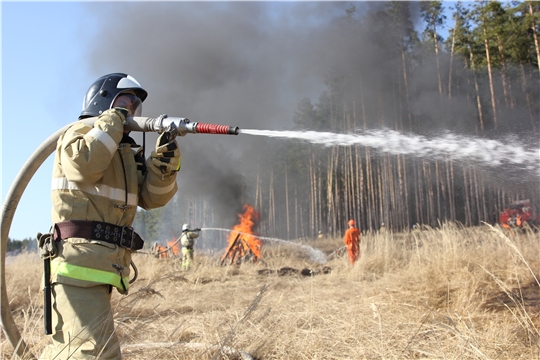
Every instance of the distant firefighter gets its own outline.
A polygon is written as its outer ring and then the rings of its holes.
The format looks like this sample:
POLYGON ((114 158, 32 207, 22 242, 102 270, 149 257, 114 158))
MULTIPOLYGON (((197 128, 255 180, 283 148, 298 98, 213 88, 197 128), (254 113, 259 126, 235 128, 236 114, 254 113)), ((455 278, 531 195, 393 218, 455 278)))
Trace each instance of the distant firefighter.
POLYGON ((360 257, 360 249, 361 235, 359 230, 355 226, 355 220, 349 220, 348 225, 349 227, 344 236, 344 242, 347 246, 349 259, 352 266, 360 257))
POLYGON ((195 228, 197 229, 190 230, 190 224, 184 224, 182 228, 182 233, 180 242, 182 246, 182 266, 183 270, 189 270, 193 261, 194 255, 194 239, 198 238, 199 234, 200 228, 195 228))

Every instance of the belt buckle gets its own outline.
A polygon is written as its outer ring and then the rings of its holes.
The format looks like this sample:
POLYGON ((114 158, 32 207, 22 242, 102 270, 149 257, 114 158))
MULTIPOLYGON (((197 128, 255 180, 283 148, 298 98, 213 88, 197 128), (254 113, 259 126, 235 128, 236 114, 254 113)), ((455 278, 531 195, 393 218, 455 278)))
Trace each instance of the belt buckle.
POLYGON ((134 233, 133 228, 125 226, 123 226, 122 229, 122 233, 120 242, 120 246, 130 249, 132 248, 133 244, 134 233), (129 241, 127 245, 125 242, 125 237, 129 237, 128 238, 129 241))

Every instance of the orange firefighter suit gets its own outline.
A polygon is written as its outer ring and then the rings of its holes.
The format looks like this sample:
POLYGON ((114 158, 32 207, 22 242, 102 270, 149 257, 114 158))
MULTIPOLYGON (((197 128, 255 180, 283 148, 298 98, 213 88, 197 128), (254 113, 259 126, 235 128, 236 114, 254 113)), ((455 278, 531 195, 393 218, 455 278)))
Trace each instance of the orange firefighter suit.
POLYGON ((355 226, 353 221, 351 226, 351 220, 349 223, 349 227, 344 236, 344 242, 347 246, 349 259, 352 266, 360 257, 360 247, 361 235, 359 230, 355 226))

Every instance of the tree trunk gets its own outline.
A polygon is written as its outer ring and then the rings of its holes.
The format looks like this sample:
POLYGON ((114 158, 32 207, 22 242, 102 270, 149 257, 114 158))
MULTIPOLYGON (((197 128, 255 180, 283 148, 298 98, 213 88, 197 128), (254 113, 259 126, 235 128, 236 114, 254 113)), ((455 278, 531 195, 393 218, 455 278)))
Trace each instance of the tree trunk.
POLYGON ((533 35, 537 57, 537 62, 539 70, 540 70, 540 50, 538 38, 535 21, 535 17, 534 10, 532 5, 532 1, 529 1, 529 12, 531 16, 531 23, 532 21, 531 27, 533 35))
POLYGON ((309 173, 310 177, 309 181, 310 191, 309 217, 308 229, 312 231, 308 231, 308 235, 314 230, 316 214, 315 216, 316 202, 316 194, 317 188, 315 172, 314 165, 314 159, 313 148, 310 153, 309 168, 309 173))
POLYGON ((328 155, 327 185, 326 187, 327 199, 327 203, 328 213, 327 222, 330 227, 335 230, 336 218, 337 216, 335 208, 335 202, 334 198, 333 185, 335 174, 335 166, 336 162, 334 159, 334 155, 336 152, 337 148, 333 147, 330 151, 328 155))
POLYGON ((454 192, 455 186, 454 175, 454 171, 453 163, 452 159, 450 159, 446 161, 448 182, 448 193, 450 209, 450 214, 452 222, 457 220, 456 215, 455 199, 454 192))
POLYGON ((276 236, 276 221, 275 214, 276 216, 275 205, 275 200, 274 177, 274 173, 273 168, 270 172, 269 195, 268 203, 269 221, 269 228, 271 231, 272 236, 276 236))
POLYGON ((425 185, 427 194, 427 211, 426 218, 427 222, 430 226, 434 226, 434 217, 435 213, 434 198, 433 186, 432 181, 431 166, 428 161, 422 159, 423 167, 423 173, 425 181, 425 185))
POLYGON ((409 129, 412 130, 412 114, 410 110, 409 92, 407 74, 407 68, 406 63, 405 52, 403 48, 402 47, 401 55, 402 59, 403 75, 405 91, 407 108, 407 112, 409 121, 409 129))
POLYGON ((476 96, 476 99, 479 117, 480 127, 481 130, 484 131, 484 123, 482 109, 480 94, 479 89, 478 82, 475 69, 473 53, 471 48, 472 47, 468 46, 471 64, 471 70, 473 73, 476 96))
POLYGON ((465 225, 467 226, 471 226, 472 222, 472 218, 471 203, 470 198, 471 200, 471 196, 469 188, 469 183, 467 180, 467 174, 469 170, 469 166, 464 166, 463 169, 463 196, 465 200, 465 210, 464 208, 465 216, 465 225))
POLYGON ((315 160, 316 192, 315 194, 316 202, 315 206, 316 208, 315 226, 313 228, 315 237, 320 230, 322 226, 321 219, 321 181, 320 160, 317 155, 315 160))
POLYGON ((489 49, 489 40, 487 36, 487 33, 485 25, 483 25, 484 41, 486 53, 486 57, 488 70, 489 83, 491 96, 491 101, 492 105, 493 115, 494 128, 497 129, 497 110, 494 89, 492 71, 491 61, 489 49))
POLYGON ((286 231, 287 239, 290 239, 290 220, 289 205, 289 201, 288 180, 288 170, 286 165, 285 167, 285 196, 286 216, 286 231))
POLYGON ((434 37, 435 51, 437 70, 438 84, 439 94, 442 95, 442 88, 443 90, 442 84, 440 70, 439 58, 438 43, 437 35, 436 31, 436 27, 434 27, 434 31, 433 35, 434 37))
POLYGON ((501 76, 503 87, 503 92, 505 100, 506 108, 514 108, 514 100, 512 94, 511 82, 507 79, 506 64, 504 55, 504 51, 501 40, 499 35, 497 35, 497 47, 499 51, 499 56, 501 60, 501 76))
POLYGON ((530 95, 527 89, 527 83, 526 76, 523 64, 520 64, 521 75, 522 79, 521 83, 522 91, 524 95, 526 100, 529 117, 534 136, 536 137, 537 136, 537 132, 536 128, 535 119, 533 115, 533 111, 531 105, 530 95))
POLYGON ((454 52, 455 42, 455 25, 453 30, 452 37, 452 41, 450 57, 449 75, 448 90, 448 96, 449 100, 451 98, 452 88, 452 77, 454 52))
POLYGON ((294 195, 295 203, 295 239, 298 239, 299 216, 299 206, 298 201, 297 186, 295 182, 294 191, 295 197, 294 195))

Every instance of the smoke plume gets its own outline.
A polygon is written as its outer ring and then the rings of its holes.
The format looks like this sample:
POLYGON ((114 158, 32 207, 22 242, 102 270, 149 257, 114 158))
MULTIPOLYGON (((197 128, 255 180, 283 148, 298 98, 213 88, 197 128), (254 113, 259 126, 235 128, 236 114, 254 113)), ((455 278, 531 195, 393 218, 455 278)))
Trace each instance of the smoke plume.
MULTIPOLYGON (((340 65, 340 58, 345 58, 348 39, 341 34, 327 31, 333 22, 345 21, 347 4, 330 2, 306 3, 222 2, 218 3, 196 2, 169 2, 165 3, 140 3, 88 4, 89 11, 100 18, 103 25, 96 35, 96 41, 91 49, 88 64, 96 75, 117 71, 127 72, 139 80, 150 94, 144 104, 143 116, 156 116, 165 112, 171 116, 187 117, 192 121, 224 124, 254 129, 291 129, 293 115, 299 100, 307 97, 315 100, 323 90, 325 77, 332 68, 340 65)), ((237 136, 189 135, 178 139, 182 154, 182 167, 179 177, 180 193, 187 192, 193 196, 211 197, 226 219, 224 223, 213 225, 232 226, 237 220, 236 215, 242 210, 242 177, 237 170, 239 166, 256 169, 258 156, 252 151, 257 148, 249 137, 237 136)), ((376 4, 356 4, 358 12, 376 4)), ((156 135, 147 135, 147 145, 153 145, 156 135)))
MULTIPOLYGON (((378 27, 375 13, 386 6, 387 2, 274 2, 203 2, 101 3, 88 3, 89 13, 99 19, 102 26, 96 29, 95 43, 89 48, 88 65, 96 77, 109 72, 127 72, 139 80, 150 94, 144 104, 143 116, 155 116, 165 113, 171 116, 186 117, 193 121, 238 126, 242 129, 289 130, 295 126, 292 121, 299 101, 306 97, 315 103, 326 88, 325 82, 335 73, 349 74, 342 84, 344 93, 362 93, 364 102, 363 115, 367 129, 391 126, 396 121, 392 106, 381 112, 384 103, 392 104, 396 99, 393 79, 404 76, 400 71, 400 59, 395 56, 395 39, 390 34, 391 29, 378 27)), ((251 168, 255 172, 261 158, 269 157, 265 147, 259 151, 256 137, 244 136, 189 135, 179 140, 183 161, 179 179, 180 194, 209 198, 223 217, 214 226, 231 227, 236 221, 243 204, 255 191, 244 178, 251 168)), ((441 130, 470 135, 476 129, 466 120, 475 116, 475 100, 454 92, 452 99, 441 98, 437 87, 435 62, 426 60, 410 80, 410 110, 420 125, 419 134, 436 134, 441 130)), ((413 25, 419 23, 418 6, 414 4, 409 7, 409 19, 413 25)), ((521 119, 517 119, 512 127, 519 128, 521 119)), ((151 145, 155 138, 154 134, 147 137, 151 145)), ((459 81, 460 73, 455 71, 455 81, 459 81)), ((446 66, 445 59, 441 59, 441 66, 446 66)))

